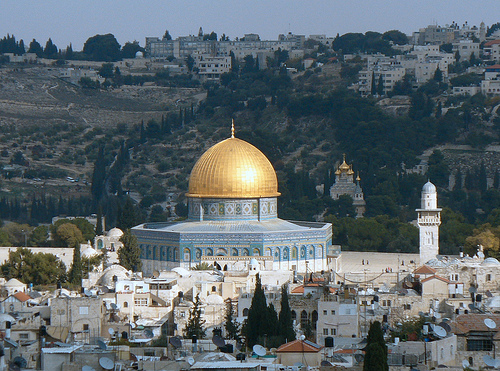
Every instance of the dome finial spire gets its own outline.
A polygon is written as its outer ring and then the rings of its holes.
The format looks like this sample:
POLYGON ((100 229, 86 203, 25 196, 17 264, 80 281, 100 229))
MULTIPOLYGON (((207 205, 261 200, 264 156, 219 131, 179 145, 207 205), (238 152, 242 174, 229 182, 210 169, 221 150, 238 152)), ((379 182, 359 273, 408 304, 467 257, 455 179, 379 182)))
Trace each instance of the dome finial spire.
POLYGON ((234 138, 235 129, 234 126, 234 119, 232 119, 231 134, 231 138, 234 138))

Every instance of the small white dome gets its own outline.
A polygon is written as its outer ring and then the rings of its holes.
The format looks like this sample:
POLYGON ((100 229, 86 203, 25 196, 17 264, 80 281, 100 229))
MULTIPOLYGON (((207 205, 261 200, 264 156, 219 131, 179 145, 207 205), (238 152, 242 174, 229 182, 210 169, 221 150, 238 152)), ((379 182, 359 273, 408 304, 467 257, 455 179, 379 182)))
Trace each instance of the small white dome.
POLYGON ((135 55, 136 58, 143 58, 144 56, 143 52, 139 51, 137 51, 135 55))
POLYGON ((254 258, 252 258, 249 263, 249 265, 253 266, 257 266, 259 265, 257 260, 254 258))
POLYGON ((91 258, 99 254, 98 252, 91 247, 89 247, 87 248, 81 252, 81 256, 87 258, 91 258))
POLYGON ((436 193, 436 188, 434 184, 429 181, 426 183, 425 183, 422 189, 422 192, 425 193, 436 193))
POLYGON ((108 237, 116 237, 120 238, 123 234, 123 230, 122 232, 119 228, 112 228, 107 234, 108 237))
POLYGON ((186 277, 190 276, 190 272, 184 268, 180 267, 176 267, 171 270, 174 272, 175 272, 182 277, 186 277))
POLYGON ((206 303, 210 305, 220 305, 224 304, 224 300, 223 299, 220 295, 216 294, 210 294, 206 299, 206 303))
POLYGON ((15 287, 24 286, 25 284, 18 280, 14 278, 11 278, 5 285, 5 287, 15 287))
POLYGON ((113 282, 113 277, 116 276, 118 280, 122 279, 123 280, 129 279, 130 275, 126 268, 122 267, 122 266, 117 264, 113 264, 113 265, 107 268, 103 273, 103 274, 99 280, 99 283, 105 286, 111 287, 114 283, 113 282))
POLYGON ((481 266, 496 266, 500 265, 500 263, 496 258, 490 257, 488 258, 486 258, 481 264, 481 266))

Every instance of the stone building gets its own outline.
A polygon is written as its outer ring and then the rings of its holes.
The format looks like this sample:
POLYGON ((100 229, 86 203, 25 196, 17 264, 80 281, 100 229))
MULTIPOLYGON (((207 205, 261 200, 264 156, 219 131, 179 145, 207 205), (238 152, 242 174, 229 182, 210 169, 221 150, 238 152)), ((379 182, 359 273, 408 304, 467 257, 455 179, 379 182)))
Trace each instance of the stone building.
POLYGON ((352 169, 352 165, 348 165, 345 160, 345 154, 343 161, 335 173, 336 178, 334 183, 330 189, 330 195, 334 200, 338 200, 341 195, 347 195, 351 197, 353 201, 353 205, 355 208, 357 218, 363 217, 366 206, 362 189, 360 185, 360 179, 359 174, 356 178, 356 182, 354 182, 354 172, 352 169))
POLYGON ((224 271, 237 271, 246 270, 253 259, 257 261, 262 269, 270 270, 319 271, 327 269, 327 256, 331 251, 332 227, 330 223, 294 221, 286 221, 277 217, 278 182, 273 166, 262 152, 249 143, 234 137, 234 127, 231 137, 214 145, 203 154, 194 166, 189 179, 188 204, 188 221, 142 224, 132 228, 133 234, 137 236, 145 274, 180 266, 186 268, 194 267, 201 262, 206 262, 224 271))

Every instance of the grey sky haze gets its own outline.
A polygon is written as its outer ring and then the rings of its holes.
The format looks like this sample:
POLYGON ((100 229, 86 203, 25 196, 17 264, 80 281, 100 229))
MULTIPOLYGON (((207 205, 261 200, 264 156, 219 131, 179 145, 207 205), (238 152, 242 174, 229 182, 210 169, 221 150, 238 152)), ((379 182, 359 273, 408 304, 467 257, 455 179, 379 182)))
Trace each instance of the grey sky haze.
POLYGON ((259 33, 263 39, 276 39, 279 33, 291 32, 301 34, 325 34, 332 37, 338 33, 375 31, 382 32, 392 29, 398 29, 408 34, 430 24, 446 24, 455 21, 461 25, 466 21, 471 25, 479 25, 482 20, 487 26, 500 21, 500 0, 351 0, 347 1, 329 0, 308 1, 288 0, 258 0, 250 1, 228 0, 163 0, 147 0, 143 1, 121 0, 0 0, 0 38, 9 33, 28 44, 34 37, 43 45, 50 36, 58 48, 65 48, 71 41, 74 50, 81 50, 85 41, 95 34, 113 33, 121 45, 128 41, 138 40, 143 47, 146 36, 162 36, 167 28, 173 37, 197 33, 200 26, 207 32, 216 31, 220 36, 223 32, 232 39, 248 33, 259 33))

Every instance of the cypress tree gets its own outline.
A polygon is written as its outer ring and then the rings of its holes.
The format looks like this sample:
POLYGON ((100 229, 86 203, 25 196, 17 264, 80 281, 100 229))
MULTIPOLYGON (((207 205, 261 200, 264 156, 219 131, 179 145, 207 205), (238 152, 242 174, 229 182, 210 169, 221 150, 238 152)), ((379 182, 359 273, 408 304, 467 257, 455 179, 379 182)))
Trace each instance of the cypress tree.
POLYGON ((72 266, 69 272, 68 277, 68 281, 73 284, 77 285, 81 285, 82 275, 82 269, 83 269, 80 251, 80 244, 76 242, 76 246, 74 246, 74 253, 72 266))
POLYGON ((363 368, 363 371, 388 371, 389 369, 387 359, 387 347, 383 338, 383 335, 381 325, 379 321, 374 321, 370 326, 367 339, 367 344, 363 368))
POLYGON ((283 285, 281 289, 281 309, 279 315, 279 334, 281 337, 282 344, 288 342, 295 340, 296 336, 293 327, 293 322, 291 314, 291 310, 289 305, 288 292, 288 285, 283 285))
POLYGON ((494 189, 499 189, 500 185, 500 174, 497 169, 494 174, 493 185, 494 189))
POLYGON ((479 190, 482 192, 486 192, 487 190, 487 177, 486 168, 484 162, 482 162, 480 167, 479 176, 478 183, 479 181, 479 190))
POLYGON ((99 146, 98 155, 95 163, 93 171, 91 189, 91 194, 95 205, 97 205, 101 199, 104 193, 104 186, 106 175, 105 165, 104 152, 103 146, 99 146))
POLYGON ((247 347, 252 347, 258 343, 260 337, 267 333, 268 315, 269 311, 266 302, 266 298, 261 283, 260 275, 256 274, 256 282, 255 289, 250 308, 248 313, 248 317, 245 329, 247 340, 247 347))
POLYGON ((95 231, 97 236, 103 235, 104 230, 103 227, 102 216, 103 218, 102 211, 102 207, 103 206, 99 205, 97 216, 97 220, 96 227, 95 231))

